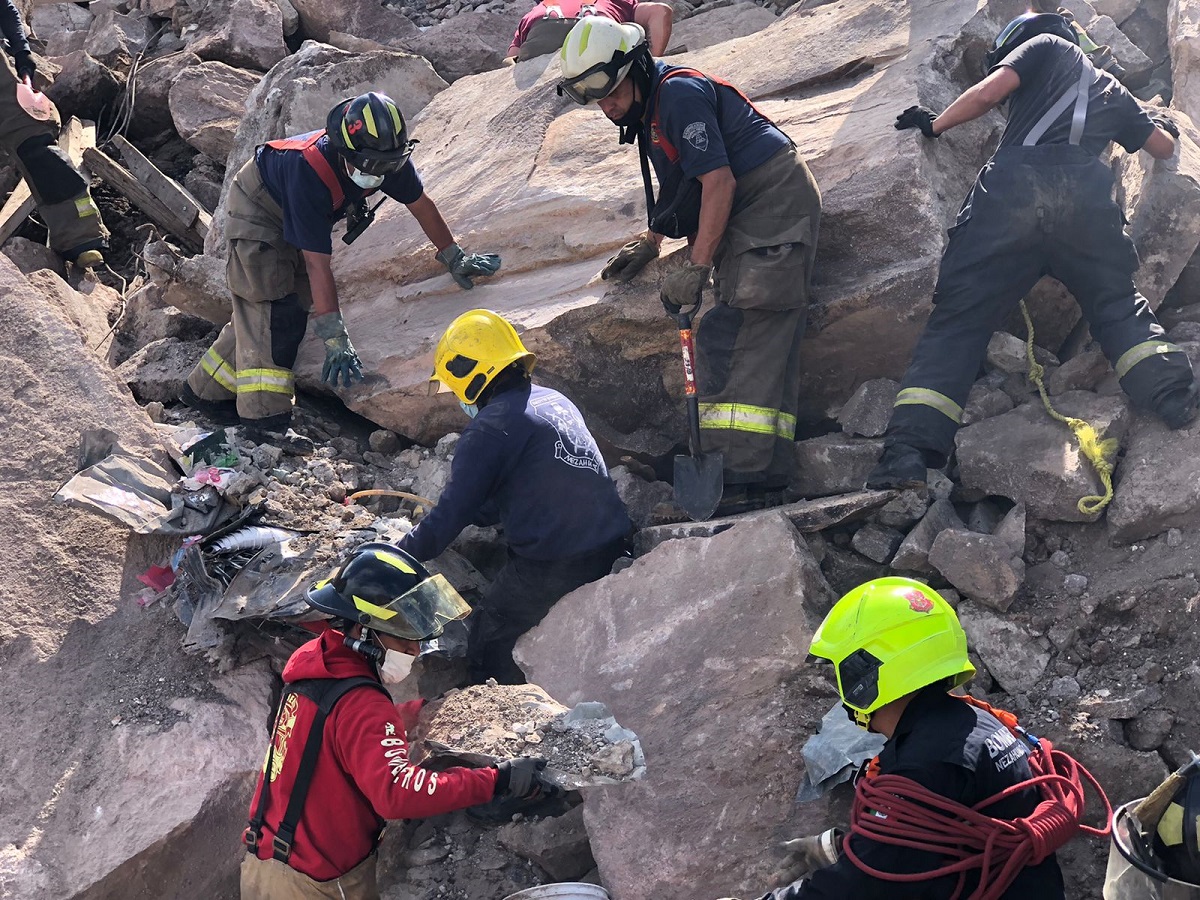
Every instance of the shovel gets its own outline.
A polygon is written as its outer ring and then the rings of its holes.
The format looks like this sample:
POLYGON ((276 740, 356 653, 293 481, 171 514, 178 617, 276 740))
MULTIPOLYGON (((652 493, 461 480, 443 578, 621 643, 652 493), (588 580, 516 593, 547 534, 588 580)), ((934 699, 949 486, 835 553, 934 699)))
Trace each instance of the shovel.
POLYGON ((702 304, 702 293, 698 293, 695 305, 686 309, 663 299, 663 304, 670 316, 676 320, 679 329, 685 378, 685 391, 689 424, 691 456, 677 455, 674 460, 674 496, 677 503, 693 521, 704 521, 712 516, 721 500, 723 489, 723 457, 719 452, 701 453, 698 401, 694 366, 695 352, 691 321, 702 304))

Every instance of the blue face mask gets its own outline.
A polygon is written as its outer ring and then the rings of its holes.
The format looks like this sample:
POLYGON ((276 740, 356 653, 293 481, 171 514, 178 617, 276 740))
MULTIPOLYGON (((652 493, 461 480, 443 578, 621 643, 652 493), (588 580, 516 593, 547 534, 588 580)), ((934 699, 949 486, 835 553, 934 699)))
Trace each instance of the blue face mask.
POLYGON ((354 183, 365 190, 377 188, 381 186, 384 180, 385 176, 381 175, 369 175, 351 167, 349 172, 349 176, 354 183))
POLYGON ((473 419, 475 418, 478 412, 478 406, 475 404, 468 404, 460 400, 459 402, 462 409, 467 416, 473 419))

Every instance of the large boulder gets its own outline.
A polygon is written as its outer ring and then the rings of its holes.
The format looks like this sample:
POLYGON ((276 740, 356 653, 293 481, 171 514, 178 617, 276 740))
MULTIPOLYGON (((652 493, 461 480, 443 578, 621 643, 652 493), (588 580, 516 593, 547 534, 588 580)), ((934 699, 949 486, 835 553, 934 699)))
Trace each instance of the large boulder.
POLYGON ((74 3, 73 2, 37 4, 28 19, 31 31, 46 42, 46 56, 55 57, 64 56, 83 49, 94 15, 88 7, 74 3))
POLYGON ((774 11, 758 4, 744 0, 737 0, 724 6, 714 4, 701 7, 692 15, 674 25, 668 51, 680 47, 688 51, 694 51, 760 31, 775 23, 777 17, 774 11))
POLYGON ((834 599, 804 541, 781 513, 743 522, 714 537, 667 541, 617 574, 577 590, 559 602, 541 624, 518 642, 518 659, 529 677, 566 705, 587 699, 605 702, 620 722, 637 733, 648 762, 643 781, 588 791, 583 814, 602 881, 621 900, 679 895, 686 885, 712 896, 757 896, 777 861, 769 851, 781 834, 815 833, 827 826, 828 801, 796 806, 794 796, 805 775, 800 749, 834 696, 804 659, 813 631, 834 599))
MULTIPOLYGON (((1077 505, 1081 497, 1103 494, 1103 488, 1093 467, 1083 454, 1071 428, 1049 416, 1040 402, 1033 402, 959 430, 956 440, 962 486, 990 495, 1000 495, 1025 504, 1031 517, 1059 521, 1094 521, 1099 512, 1083 513, 1077 505)), ((1053 399, 1054 407, 1064 415, 1079 418, 1093 425, 1103 437, 1122 441, 1132 418, 1128 402, 1123 396, 1103 397, 1087 392, 1068 392, 1053 399)))
POLYGON ((462 77, 501 67, 519 17, 489 12, 463 12, 424 31, 418 39, 411 42, 410 49, 429 60, 438 74, 448 82, 453 82, 462 77))
POLYGON ((45 92, 54 102, 64 120, 72 115, 82 119, 92 119, 101 110, 113 102, 124 86, 124 81, 110 69, 81 49, 55 60, 62 70, 45 92))
POLYGON ((233 147, 235 134, 241 122, 246 119, 247 99, 261 77, 257 72, 232 67, 220 62, 203 62, 182 71, 175 77, 168 96, 172 118, 181 137, 199 151, 215 159, 225 159, 233 147))
POLYGON ((233 67, 266 71, 288 54, 283 35, 283 16, 280 7, 272 0, 219 0, 205 5, 199 17, 194 39, 188 43, 188 50, 203 59, 221 62, 233 67))
POLYGON ((1126 543, 1160 534, 1170 528, 1194 528, 1200 525, 1200 422, 1193 422, 1187 429, 1171 432, 1159 420, 1145 416, 1140 418, 1119 471, 1119 481, 1108 515, 1109 532, 1114 541, 1126 543))
POLYGON ((75 472, 81 431, 107 427, 133 452, 167 461, 154 428, 101 358, 81 347, 79 328, 61 318, 55 301, 0 255, 0 294, 7 325, 0 333, 1 446, 7 490, 0 504, 0 539, 6 549, 0 589, 7 600, 0 628, 3 662, 0 673, 8 726, 0 732, 0 748, 10 789, 0 807, 0 878, 6 894, 26 900, 58 900, 65 897, 149 896, 174 899, 236 896, 238 855, 233 850, 254 779, 260 769, 270 689, 269 669, 261 664, 215 678, 208 662, 183 656, 178 645, 182 629, 169 608, 141 608, 132 600, 141 586, 134 577, 171 550, 161 539, 133 537, 103 519, 49 501, 57 488, 75 472))
POLYGON ((420 31, 412 22, 394 8, 375 0, 342 0, 333 4, 327 0, 290 0, 298 15, 305 38, 328 43, 331 32, 341 32, 363 38, 379 41, 394 47, 407 47, 408 43, 419 39, 420 31))
POLYGON ((194 54, 185 51, 165 55, 145 61, 132 76, 133 109, 129 122, 129 135, 135 139, 154 136, 169 128, 175 129, 169 102, 170 89, 179 75, 200 65, 200 58, 194 54))

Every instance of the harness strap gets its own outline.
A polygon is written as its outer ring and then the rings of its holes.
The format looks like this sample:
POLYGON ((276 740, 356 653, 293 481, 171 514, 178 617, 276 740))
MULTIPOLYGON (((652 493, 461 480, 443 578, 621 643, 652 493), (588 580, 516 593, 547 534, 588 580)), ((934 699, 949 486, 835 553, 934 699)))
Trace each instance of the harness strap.
POLYGON ((268 141, 265 146, 278 150, 300 150, 307 164, 313 169, 330 192, 334 211, 340 209, 346 200, 344 190, 337 176, 329 162, 317 146, 317 142, 327 133, 322 129, 305 135, 290 138, 268 141))
POLYGON ((1081 61, 1082 71, 1078 83, 1072 88, 1068 88, 1034 125, 1021 143, 1025 146, 1035 146, 1046 132, 1067 108, 1074 104, 1069 142, 1072 145, 1078 145, 1082 137, 1086 124, 1090 85, 1093 79, 1093 69, 1086 59, 1081 61))
POLYGON ((326 720, 336 703, 348 692, 361 686, 371 686, 390 696, 376 679, 366 676, 345 679, 307 679, 289 684, 281 698, 274 725, 256 811, 243 835, 243 841, 255 856, 262 836, 276 733, 283 707, 288 697, 293 693, 302 694, 317 705, 285 812, 273 838, 272 858, 287 864, 323 741, 323 733, 326 720))

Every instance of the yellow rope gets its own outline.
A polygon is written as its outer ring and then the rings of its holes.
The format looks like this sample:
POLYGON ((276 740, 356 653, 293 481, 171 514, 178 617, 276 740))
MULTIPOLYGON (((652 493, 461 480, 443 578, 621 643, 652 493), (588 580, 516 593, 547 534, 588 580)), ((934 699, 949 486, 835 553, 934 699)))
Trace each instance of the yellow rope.
POLYGON ((1082 452, 1095 469, 1105 489, 1105 494, 1085 496, 1078 501, 1077 508, 1086 515, 1099 514, 1113 499, 1112 477, 1118 444, 1117 439, 1104 439, 1092 425, 1081 419, 1062 415, 1053 408, 1043 383, 1044 367, 1036 362, 1034 350, 1034 328, 1026 303, 1021 300, 1021 309, 1027 331, 1026 349, 1029 366, 1028 378, 1036 385, 1045 407, 1050 416, 1071 428, 1082 452))

